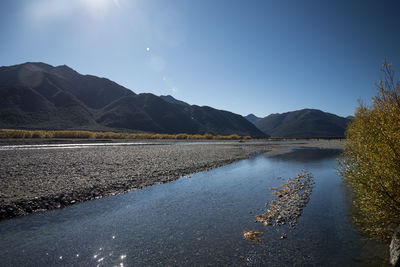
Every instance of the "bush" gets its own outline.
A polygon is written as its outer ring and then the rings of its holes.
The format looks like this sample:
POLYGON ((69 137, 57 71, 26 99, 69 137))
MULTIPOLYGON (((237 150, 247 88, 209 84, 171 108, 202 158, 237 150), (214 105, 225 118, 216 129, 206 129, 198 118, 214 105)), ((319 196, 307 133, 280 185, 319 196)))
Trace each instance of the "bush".
POLYGON ((95 138, 95 133, 87 131, 55 131, 54 134, 54 138, 95 138))
POLYGON ((241 139, 241 136, 240 136, 236 134, 232 134, 228 136, 228 139, 231 140, 237 140, 241 139))
POLYGON ((189 136, 186 134, 177 134, 175 137, 175 139, 181 140, 185 139, 189 139, 189 136))
POLYGON ((25 133, 24 131, 16 130, 15 131, 11 131, 10 134, 11 138, 23 138, 25 137, 25 133))
POLYGON ((362 104, 357 109, 354 120, 349 124, 346 134, 346 142, 343 157, 340 161, 340 170, 344 180, 350 184, 354 190, 356 213, 355 220, 362 230, 372 237, 384 239, 389 237, 394 227, 400 224, 400 83, 394 81, 394 73, 390 65, 385 62, 383 66, 384 80, 377 83, 378 94, 373 99, 373 105, 369 107, 362 104))
POLYGON ((208 133, 207 133, 203 135, 203 138, 209 140, 214 138, 214 136, 208 133))
POLYGON ((40 131, 34 131, 32 134, 31 138, 42 138, 42 135, 40 131))

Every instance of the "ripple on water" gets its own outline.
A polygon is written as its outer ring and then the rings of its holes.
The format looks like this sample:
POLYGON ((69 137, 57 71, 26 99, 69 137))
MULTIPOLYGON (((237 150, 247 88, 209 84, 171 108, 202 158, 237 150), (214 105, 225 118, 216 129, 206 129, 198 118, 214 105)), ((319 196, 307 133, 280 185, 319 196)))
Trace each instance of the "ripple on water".
POLYGON ((336 162, 334 157, 321 157, 320 152, 315 159, 310 159, 313 153, 307 153, 307 160, 302 161, 302 154, 298 153, 296 157, 274 159, 261 157, 245 160, 213 170, 192 175, 190 179, 179 179, 170 183, 153 186, 145 189, 75 205, 67 208, 1 222, 0 227, 0 258, 3 265, 10 266, 21 266, 28 262, 34 266, 83 265, 125 266, 142 265, 266 265, 270 266, 295 265, 383 265, 385 256, 384 247, 376 243, 362 240, 348 217, 349 199, 345 188, 336 174, 336 162), (280 186, 283 181, 277 177, 293 177, 304 167, 314 174, 315 184, 309 202, 298 221, 296 228, 290 229, 286 226, 265 228, 261 223, 255 222, 255 215, 266 211, 265 203, 272 199, 270 188, 280 186), (263 232, 260 243, 249 242, 242 237, 244 228, 263 232), (282 232, 288 233, 287 238, 281 240, 282 232))

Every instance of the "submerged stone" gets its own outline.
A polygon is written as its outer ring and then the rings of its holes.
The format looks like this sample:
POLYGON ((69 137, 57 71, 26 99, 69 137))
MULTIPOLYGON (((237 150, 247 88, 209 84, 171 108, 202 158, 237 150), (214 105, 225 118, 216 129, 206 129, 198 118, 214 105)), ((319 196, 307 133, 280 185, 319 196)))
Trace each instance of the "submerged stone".
POLYGON ((244 234, 244 238, 247 240, 259 243, 262 241, 258 236, 262 235, 262 232, 254 230, 245 230, 243 236, 244 234))

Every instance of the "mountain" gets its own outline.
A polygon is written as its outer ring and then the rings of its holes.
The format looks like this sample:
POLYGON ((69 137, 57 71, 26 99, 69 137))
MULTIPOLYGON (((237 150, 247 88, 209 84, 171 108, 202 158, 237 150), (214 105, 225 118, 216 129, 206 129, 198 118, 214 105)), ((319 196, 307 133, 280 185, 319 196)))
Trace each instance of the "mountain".
POLYGON ((254 124, 255 124, 260 120, 263 118, 258 117, 253 114, 248 114, 248 115, 243 118, 245 118, 250 122, 254 124))
POLYGON ((307 138, 330 137, 344 137, 344 133, 347 125, 351 120, 350 118, 345 118, 329 113, 314 109, 304 109, 300 110, 278 114, 273 114, 261 119, 254 124, 265 133, 273 137, 294 138, 307 138))
POLYGON ((178 105, 187 106, 185 107, 190 106, 189 104, 183 101, 178 100, 173 97, 170 95, 160 95, 160 98, 169 103, 178 104, 178 105))
POLYGON ((203 134, 207 133, 225 135, 231 134, 248 135, 255 137, 263 137, 267 136, 240 115, 207 107, 192 106, 184 102, 177 100, 170 96, 160 97, 150 94, 136 94, 130 90, 110 80, 90 75, 82 75, 65 65, 54 67, 44 63, 29 63, 5 67, 0 67, 0 128, 39 129, 74 129, 128 131, 142 132, 203 134))

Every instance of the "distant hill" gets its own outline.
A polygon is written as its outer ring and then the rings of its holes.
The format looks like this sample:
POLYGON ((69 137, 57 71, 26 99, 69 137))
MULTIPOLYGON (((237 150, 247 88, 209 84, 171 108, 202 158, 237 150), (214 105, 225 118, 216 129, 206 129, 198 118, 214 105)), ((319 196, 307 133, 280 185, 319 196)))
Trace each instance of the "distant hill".
POLYGON ((255 137, 264 137, 267 136, 240 115, 207 107, 191 106, 170 96, 160 97, 150 94, 136 94, 130 90, 110 80, 90 75, 82 75, 65 65, 56 67, 43 63, 28 63, 6 67, 0 67, 0 128, 41 129, 72 129, 132 131, 141 132, 202 134, 207 133, 225 135, 233 134, 248 135, 255 137))
POLYGON ((344 137, 344 133, 348 123, 351 121, 351 117, 345 118, 329 113, 314 109, 304 109, 300 110, 278 114, 272 114, 259 120, 254 124, 265 133, 273 137, 294 138, 306 138, 329 137, 344 137))
POLYGON ((258 121, 259 121, 263 118, 258 117, 253 114, 248 114, 248 115, 244 117, 250 122, 254 124, 258 123, 258 121))

